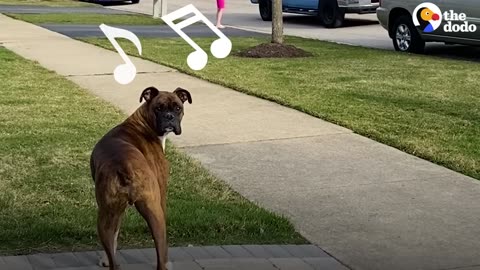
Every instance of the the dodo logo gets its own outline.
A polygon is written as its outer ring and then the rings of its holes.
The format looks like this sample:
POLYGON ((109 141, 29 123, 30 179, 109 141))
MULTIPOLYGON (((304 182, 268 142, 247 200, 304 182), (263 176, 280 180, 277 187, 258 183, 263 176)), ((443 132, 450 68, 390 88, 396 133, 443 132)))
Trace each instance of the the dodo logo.
POLYGON ((438 6, 432 3, 423 3, 416 7, 413 13, 413 21, 414 25, 420 28, 423 32, 428 33, 435 31, 436 29, 440 27, 442 20, 442 13, 438 6))
POLYGON ((469 22, 466 13, 458 13, 453 10, 448 10, 443 13, 438 6, 432 3, 427 2, 419 5, 415 9, 412 16, 414 25, 421 29, 425 33, 430 33, 434 31, 439 28, 442 23, 442 20, 446 22, 443 25, 443 31, 448 33, 449 32, 474 32, 477 30, 477 26, 474 24, 469 22))

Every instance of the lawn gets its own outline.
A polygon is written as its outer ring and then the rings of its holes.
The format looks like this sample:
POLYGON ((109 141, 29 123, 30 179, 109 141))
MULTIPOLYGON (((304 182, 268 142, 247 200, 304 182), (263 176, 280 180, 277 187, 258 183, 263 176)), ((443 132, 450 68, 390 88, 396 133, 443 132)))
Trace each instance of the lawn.
POLYGON ((93 5, 89 3, 76 0, 0 0, 0 5, 4 4, 13 5, 28 5, 49 6, 59 6, 66 7, 70 6, 74 7, 83 6, 91 6, 93 5))
MULTIPOLYGON (((313 53, 315 57, 298 59, 246 59, 232 55, 225 59, 216 59, 210 56, 208 65, 203 71, 193 72, 186 64, 186 57, 193 50, 181 39, 162 39, 142 38, 143 57, 210 81, 221 84, 246 93, 274 101, 349 128, 360 134, 465 174, 480 179, 480 99, 480 70, 477 63, 417 55, 410 55, 298 38, 288 37, 287 42, 313 53)), ((260 38, 232 38, 234 52, 267 41, 260 38)), ((105 39, 86 39, 91 43, 111 49, 110 43, 105 39)), ((130 42, 120 42, 126 51, 134 55, 136 50, 130 42)), ((211 39, 196 39, 203 48, 208 49, 211 39)))
MULTIPOLYGON (((125 119, 125 115, 115 108, 53 72, 48 71, 33 62, 27 61, 0 46, 0 137, 0 254, 19 254, 65 250, 99 249, 96 233, 96 208, 93 186, 89 171, 89 157, 94 144, 111 128, 125 119)), ((288 221, 256 206, 228 188, 223 182, 213 176, 196 162, 169 145, 167 155, 172 167, 168 204, 168 226, 170 245, 188 245, 259 243, 306 243, 288 221)), ((153 247, 145 221, 131 208, 124 220, 120 237, 120 247, 153 247)))
POLYGON ((165 23, 160 19, 155 19, 150 16, 138 14, 94 14, 80 13, 76 14, 54 13, 49 14, 5 14, 14 18, 36 24, 103 24, 101 23, 117 25, 161 25, 165 23))

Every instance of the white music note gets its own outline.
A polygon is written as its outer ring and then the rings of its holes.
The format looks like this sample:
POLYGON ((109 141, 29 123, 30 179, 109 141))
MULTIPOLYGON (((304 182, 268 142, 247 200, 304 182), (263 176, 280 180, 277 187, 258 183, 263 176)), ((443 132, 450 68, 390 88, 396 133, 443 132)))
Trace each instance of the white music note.
POLYGON ((136 47, 140 55, 142 54, 142 47, 140 41, 137 36, 133 33, 127 30, 113 27, 103 24, 102 23, 99 27, 120 55, 123 60, 124 60, 125 64, 118 65, 114 70, 114 77, 117 82, 124 85, 131 83, 134 79, 136 75, 136 68, 135 66, 115 39, 116 38, 124 38, 130 40, 136 47))
POLYGON ((200 70, 204 68, 208 61, 208 54, 203 50, 188 36, 181 30, 185 27, 200 21, 204 22, 219 38, 212 43, 210 47, 210 50, 213 56, 217 58, 225 58, 230 54, 232 47, 231 41, 206 18, 193 4, 190 4, 181 8, 162 17, 163 22, 164 21, 192 47, 196 50, 187 56, 187 63, 190 68, 194 70, 200 70), (175 24, 174 21, 192 13, 195 15, 182 21, 182 22, 175 24))

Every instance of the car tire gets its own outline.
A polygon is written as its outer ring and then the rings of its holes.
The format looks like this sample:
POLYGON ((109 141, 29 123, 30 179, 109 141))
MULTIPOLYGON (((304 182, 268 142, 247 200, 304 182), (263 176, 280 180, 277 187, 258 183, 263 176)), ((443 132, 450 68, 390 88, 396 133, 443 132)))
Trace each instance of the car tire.
POLYGON ((263 21, 271 21, 272 19, 272 1, 270 0, 260 0, 259 3, 259 9, 260 15, 263 21))
POLYGON ((321 23, 327 28, 336 28, 342 26, 344 21, 345 15, 345 10, 338 7, 337 0, 319 0, 318 14, 318 18, 321 23))
POLYGON ((395 20, 392 27, 391 32, 392 39, 394 47, 396 51, 414 53, 423 53, 425 48, 425 42, 420 35, 417 29, 414 25, 411 16, 406 15, 402 15, 395 20))

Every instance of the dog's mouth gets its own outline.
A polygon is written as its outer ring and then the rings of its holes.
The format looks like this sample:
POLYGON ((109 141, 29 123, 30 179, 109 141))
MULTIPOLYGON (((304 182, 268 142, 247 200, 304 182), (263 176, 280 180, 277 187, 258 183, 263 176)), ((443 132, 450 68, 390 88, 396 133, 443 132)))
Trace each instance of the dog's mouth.
POLYGON ((174 135, 180 135, 181 133, 181 129, 180 127, 172 126, 168 126, 163 129, 164 134, 162 135, 167 135, 168 133, 173 132, 176 134, 174 135))

